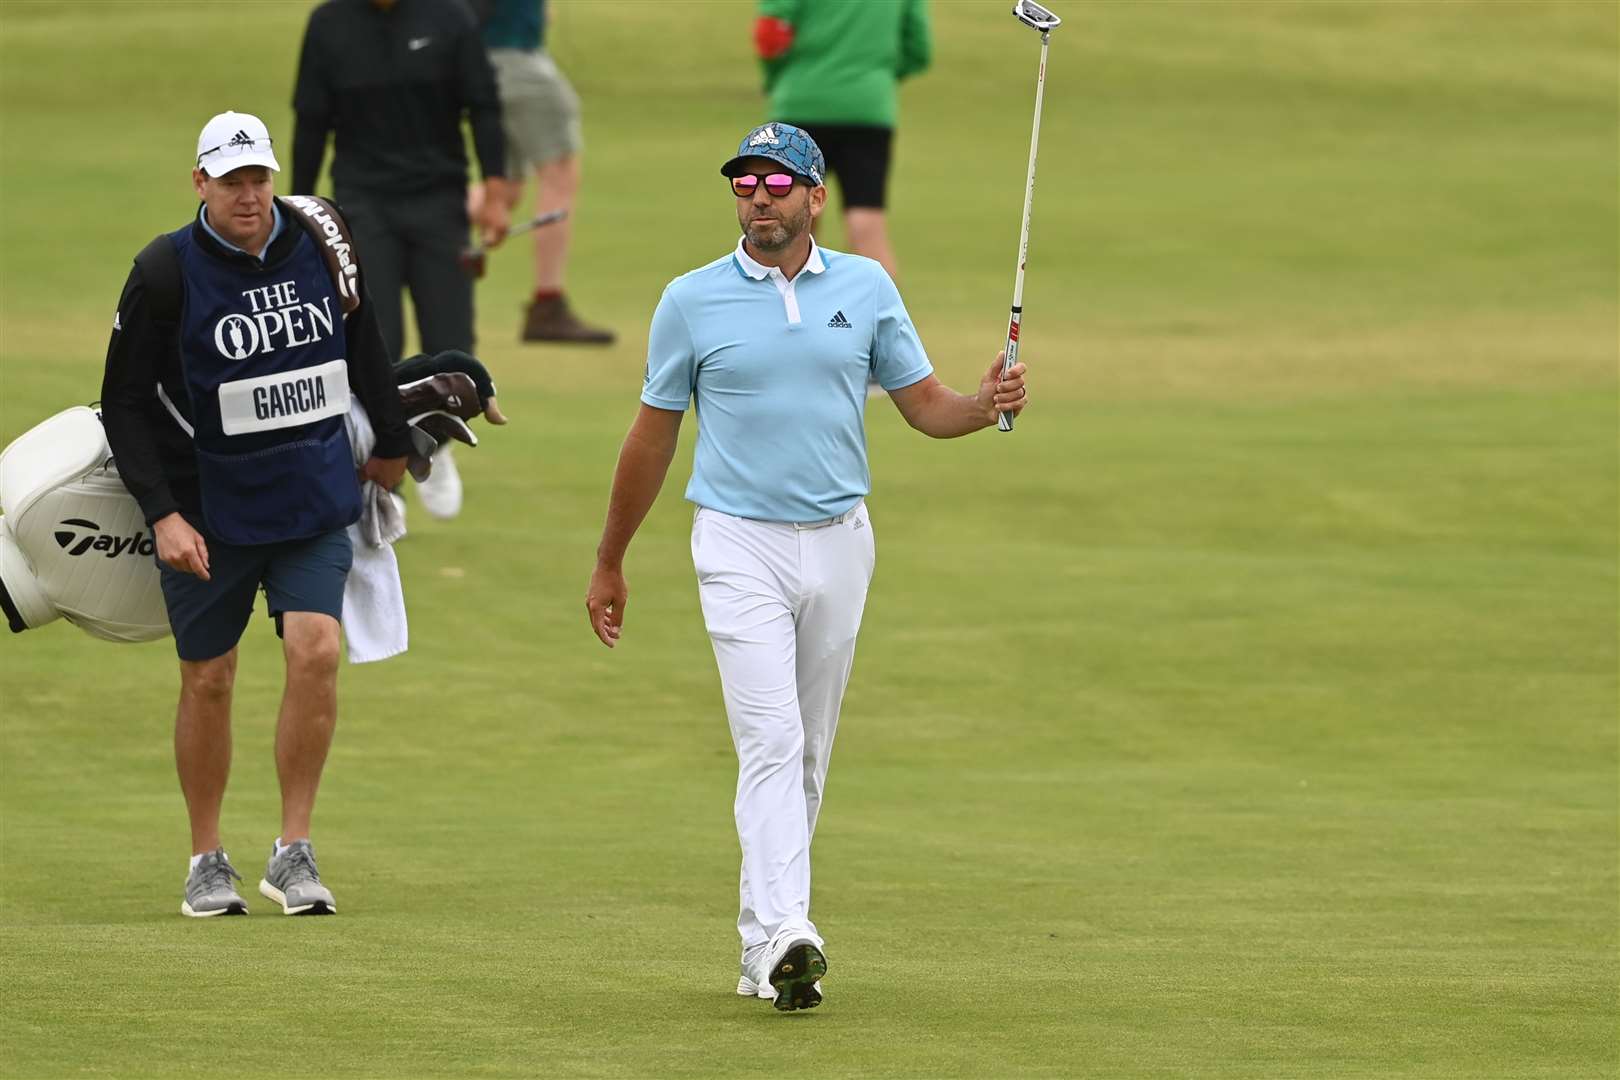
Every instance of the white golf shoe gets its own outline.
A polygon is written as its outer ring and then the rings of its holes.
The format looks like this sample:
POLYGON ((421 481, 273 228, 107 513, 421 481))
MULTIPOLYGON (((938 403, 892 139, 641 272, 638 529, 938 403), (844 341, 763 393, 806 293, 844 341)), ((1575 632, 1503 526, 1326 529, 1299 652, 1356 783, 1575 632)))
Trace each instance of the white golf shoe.
POLYGON ((751 996, 770 1001, 777 1010, 786 1012, 818 1007, 822 1002, 821 977, 825 975, 828 965, 822 950, 824 943, 820 937, 808 931, 783 931, 769 943, 745 951, 737 991, 738 996, 751 996))
POLYGON ((765 1000, 774 1000, 775 992, 769 983, 766 972, 763 967, 763 961, 769 949, 769 942, 744 949, 741 960, 741 972, 736 991, 738 996, 759 998, 765 1000))

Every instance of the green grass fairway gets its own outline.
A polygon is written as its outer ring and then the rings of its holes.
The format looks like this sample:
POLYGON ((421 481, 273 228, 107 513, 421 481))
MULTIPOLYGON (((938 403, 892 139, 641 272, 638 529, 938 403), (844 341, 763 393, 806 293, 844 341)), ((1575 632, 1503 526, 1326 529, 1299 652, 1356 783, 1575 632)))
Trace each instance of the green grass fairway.
MULTIPOLYGON (((513 423, 458 457, 469 491, 462 519, 439 524, 414 507, 403 546, 413 645, 407 658, 343 671, 341 717, 314 830, 338 918, 285 920, 254 894, 251 918, 197 922, 177 915, 188 837, 169 741, 178 679, 171 642, 115 648, 60 623, 0 642, 0 1076, 637 1077, 1613 1077, 1620 1068, 1620 772, 1617 768, 1617 7, 1611 3, 1076 3, 1052 42, 1022 341, 1035 401, 1016 433, 931 443, 876 400, 869 421, 879 562, 816 848, 814 915, 828 937, 827 1005, 789 1018, 736 996, 734 762, 687 551, 691 421, 670 484, 630 553, 626 637, 611 654, 589 632, 582 604, 618 444, 637 406, 647 322, 664 282, 734 244, 733 206, 716 168, 763 110, 749 44, 753 3, 556 0, 550 44, 585 101, 586 176, 569 282, 579 311, 622 332, 608 351, 517 346, 528 249, 498 252, 479 294, 482 347, 513 423)), ((0 446, 56 410, 95 399, 114 305, 133 252, 191 212, 188 170, 199 125, 225 107, 263 114, 290 165, 290 87, 307 3, 89 3, 0 2, 0 446)), ((972 385, 999 347, 1012 281, 1039 40, 994 0, 940 0, 935 68, 904 91, 892 218, 905 296, 944 380, 972 385)), ((251 891, 278 822, 271 739, 281 661, 262 616, 243 643, 225 840, 251 891)))

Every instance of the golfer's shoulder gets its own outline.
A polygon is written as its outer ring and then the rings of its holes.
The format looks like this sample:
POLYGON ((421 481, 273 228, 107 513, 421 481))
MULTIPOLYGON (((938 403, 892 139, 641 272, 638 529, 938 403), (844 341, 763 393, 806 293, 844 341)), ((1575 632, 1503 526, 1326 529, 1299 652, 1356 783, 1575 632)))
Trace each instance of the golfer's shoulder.
POLYGON ((865 256, 833 249, 818 245, 817 249, 828 273, 868 284, 878 284, 888 280, 888 275, 879 262, 865 256))
POLYGON ((819 249, 829 280, 837 283, 841 290, 853 290, 862 295, 874 296, 882 300, 891 299, 899 294, 896 286, 880 262, 861 255, 820 247, 819 249))
POLYGON ((740 271, 736 268, 733 254, 728 254, 678 276, 666 284, 665 293, 678 302, 691 300, 702 294, 708 294, 718 286, 730 284, 740 276, 740 271))

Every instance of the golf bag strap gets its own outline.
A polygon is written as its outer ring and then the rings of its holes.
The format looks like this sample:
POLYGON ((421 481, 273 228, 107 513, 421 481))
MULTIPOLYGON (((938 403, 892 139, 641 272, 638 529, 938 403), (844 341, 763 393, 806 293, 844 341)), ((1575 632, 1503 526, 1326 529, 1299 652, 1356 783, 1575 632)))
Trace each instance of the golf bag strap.
POLYGON ((311 195, 284 196, 280 201, 294 212, 294 217, 312 237, 322 255, 329 273, 337 289, 344 315, 352 314, 360 305, 361 294, 359 261, 349 226, 336 206, 327 200, 311 195))

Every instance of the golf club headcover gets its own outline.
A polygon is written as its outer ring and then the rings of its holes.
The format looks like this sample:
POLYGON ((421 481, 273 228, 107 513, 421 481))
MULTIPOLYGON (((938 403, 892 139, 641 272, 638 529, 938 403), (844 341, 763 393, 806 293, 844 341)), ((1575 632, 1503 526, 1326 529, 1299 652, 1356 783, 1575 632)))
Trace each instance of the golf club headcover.
POLYGON ((419 431, 427 433, 433 438, 436 448, 442 447, 450 441, 458 441, 472 447, 477 447, 477 437, 460 418, 441 411, 431 411, 408 418, 407 423, 419 431))
POLYGON ((36 628, 61 616, 96 637, 119 642, 149 641, 170 634, 154 552, 156 543, 139 506, 117 474, 98 414, 82 405, 59 413, 18 437, 0 456, 0 603, 13 632, 36 628))
POLYGON ((395 366, 396 382, 402 386, 442 373, 459 372, 472 378, 483 415, 489 422, 499 425, 507 422, 495 402, 496 389, 488 369, 475 356, 459 350, 448 350, 435 354, 420 354, 403 361, 395 366))
POLYGON ((447 412, 468 421, 482 414, 482 404, 472 378, 463 372, 451 370, 399 385, 399 395, 406 415, 414 415, 433 410, 447 412))

